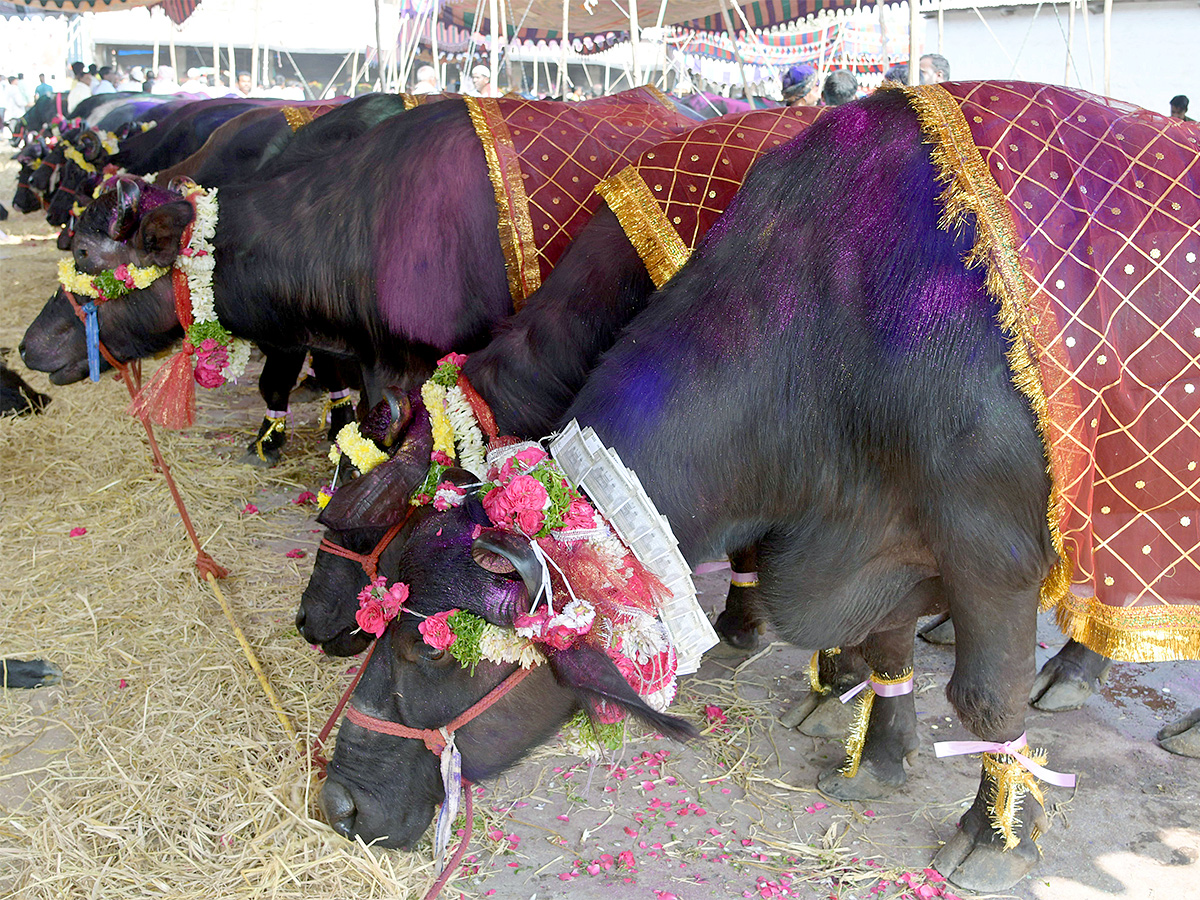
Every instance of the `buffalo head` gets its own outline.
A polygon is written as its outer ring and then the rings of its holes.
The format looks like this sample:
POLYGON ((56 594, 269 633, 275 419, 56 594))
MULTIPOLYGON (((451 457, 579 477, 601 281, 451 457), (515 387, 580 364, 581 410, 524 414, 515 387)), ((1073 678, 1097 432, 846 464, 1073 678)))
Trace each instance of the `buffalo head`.
MULTIPOLYGON (((382 573, 408 585, 410 593, 402 613, 387 628, 350 702, 361 713, 414 728, 429 729, 444 726, 476 703, 516 669, 515 665, 484 661, 472 668, 461 665, 451 653, 428 646, 417 629, 423 617, 454 609, 471 612, 502 628, 510 627, 540 588, 541 571, 527 538, 481 526, 483 507, 473 496, 460 506, 427 514, 412 527, 398 568, 382 573)), ((666 735, 682 739, 696 735, 689 723, 653 710, 639 698, 604 651, 584 643, 547 653, 547 663, 536 667, 524 682, 455 732, 464 778, 473 782, 494 777, 555 733, 577 708, 594 709, 599 700, 622 707, 666 735)), ((409 848, 426 830, 435 804, 444 793, 437 759, 421 740, 380 733, 346 720, 341 726, 320 801, 325 816, 338 833, 391 847, 409 848)))
MULTIPOLYGON (((124 265, 170 267, 178 255, 180 235, 195 215, 190 204, 177 194, 149 186, 139 178, 120 177, 82 212, 76 221, 70 249, 78 272, 95 273, 124 265)), ((97 304, 100 339, 114 357, 123 362, 141 358, 167 348, 183 334, 175 310, 171 278, 163 276, 146 288, 97 304)), ((21 356, 29 368, 49 373, 52 384, 69 384, 89 375, 84 327, 60 287, 29 327, 21 344, 21 356)))

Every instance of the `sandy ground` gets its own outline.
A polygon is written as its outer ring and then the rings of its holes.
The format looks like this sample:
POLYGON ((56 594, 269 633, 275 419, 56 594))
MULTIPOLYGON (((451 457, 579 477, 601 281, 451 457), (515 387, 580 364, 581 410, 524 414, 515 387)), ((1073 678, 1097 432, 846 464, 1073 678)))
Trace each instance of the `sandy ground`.
MULTIPOLYGON (((953 665, 953 650, 918 643, 916 665, 922 751, 905 787, 884 802, 845 804, 822 797, 813 787, 818 773, 841 760, 840 745, 783 729, 776 716, 807 687, 806 666, 811 651, 769 641, 754 657, 711 654, 697 675, 684 680, 678 707, 700 723, 706 706, 718 706, 726 718, 693 747, 639 736, 612 758, 593 764, 556 746, 543 750, 483 790, 467 876, 455 880, 443 896, 512 898, 705 898, 748 897, 857 898, 914 896, 939 841, 948 837, 978 785, 978 762, 972 758, 933 759, 933 741, 970 737, 953 717, 943 693, 953 665)), ((1030 743, 1048 748, 1051 768, 1079 774, 1077 791, 1046 788, 1053 829, 1042 841, 1044 858, 1033 874, 1002 896, 1043 900, 1194 897, 1200 878, 1200 761, 1171 756, 1154 743, 1157 728, 1200 704, 1200 665, 1179 663, 1155 665, 1115 664, 1109 683, 1080 710, 1055 715, 1030 710, 1030 743)), ((0 858, 12 861, 14 875, 0 877, 12 896, 109 896, 116 883, 99 863, 92 879, 66 879, 36 894, 34 871, 54 872, 56 848, 30 843, 26 818, 41 808, 60 809, 73 786, 46 761, 89 752, 62 723, 104 716, 104 707, 81 684, 96 675, 68 668, 65 685, 5 696, 0 710, 11 722, 43 722, 0 731, 0 858)), ((320 441, 312 435, 288 451, 305 457, 286 482, 259 473, 254 503, 279 513, 270 529, 247 537, 280 570, 270 603, 253 594, 251 577, 230 591, 248 618, 251 642, 266 649, 268 676, 293 678, 283 697, 307 738, 315 733, 348 667, 345 661, 316 659, 287 626, 288 610, 308 576, 312 559, 283 559, 280 547, 314 545, 312 521, 286 505, 300 487, 315 489, 324 477, 320 441)), ((43 219, 11 212, 0 247, 0 344, 12 346, 52 288, 57 252, 43 219)), ((191 662, 138 658, 167 678, 184 679, 204 664, 229 670, 247 705, 261 702, 254 679, 211 608, 190 638, 198 655, 191 662)), ((235 457, 262 416, 252 384, 202 400, 201 436, 208 436, 214 464, 235 457)), ((317 822, 302 827, 341 856, 356 856, 365 880, 361 896, 421 896, 429 873, 397 880, 386 875, 413 855, 354 849, 317 822)), ((247 875, 211 896, 348 896, 311 873, 278 890, 247 875)), ((0 645, 10 655, 73 656, 0 614, 0 645)), ((51 387, 12 356, 9 363, 33 385, 87 415, 99 386, 51 387)), ((143 862, 142 896, 173 896, 185 883, 175 860, 158 871, 143 862)), ((312 815, 312 799, 294 784, 278 786, 293 819, 312 815)), ((716 575, 698 579, 703 605, 714 613, 724 600, 724 581, 716 575)), ((1046 616, 1040 631, 1039 666, 1064 640, 1046 616)), ((134 637, 140 622, 124 617, 112 630, 114 646, 134 637)), ((181 716, 201 717, 208 701, 199 691, 181 716)), ((138 669, 113 653, 111 679, 138 669)), ((11 199, 13 166, 5 162, 0 197, 11 199)), ((299 781, 303 774, 263 763, 263 778, 288 771, 299 781)), ((192 790, 201 795, 217 788, 199 779, 192 790)), ((8 514, 11 497, 0 497, 0 524, 8 514)), ((9 432, 8 445, 21 452, 20 432, 9 432)), ((0 583, 0 608, 10 608, 5 585, 0 583)), ((271 830, 253 821, 242 834, 271 830)), ((148 829, 167 813, 150 810, 148 829)), ((119 408, 120 396, 109 391, 105 401, 119 408)), ((36 557, 20 563, 36 575, 36 557)), ((233 777, 254 781, 252 767, 233 777)), ((184 784, 198 773, 179 772, 184 784)))

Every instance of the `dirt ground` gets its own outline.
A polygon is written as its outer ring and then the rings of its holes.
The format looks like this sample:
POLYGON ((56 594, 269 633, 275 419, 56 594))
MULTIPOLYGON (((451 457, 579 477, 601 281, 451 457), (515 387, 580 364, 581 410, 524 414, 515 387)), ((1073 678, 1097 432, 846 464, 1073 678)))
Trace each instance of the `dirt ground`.
MULTIPOLYGON (((0 420, 5 469, 0 494, 0 647, 6 656, 44 655, 64 666, 64 684, 0 697, 0 895, 16 897, 420 897, 431 880, 427 848, 411 855, 350 846, 313 818, 315 781, 278 726, 209 592, 190 575, 190 549, 137 432, 124 416, 122 392, 113 383, 53 387, 10 354, 9 365, 56 402, 38 422, 0 420), (174 550, 151 562, 98 540, 64 575, 53 555, 74 549, 64 531, 72 522, 102 530, 94 498, 114 476, 155 514, 135 523, 106 526, 125 543, 166 540, 174 550), (117 475, 87 470, 88 446, 70 437, 73 421, 98 416, 131 447, 117 475), (129 740, 104 737, 107 717, 143 718, 129 740), (161 719, 154 708, 156 685, 181 685, 161 719), (97 846, 90 871, 80 847, 97 846), (258 715, 245 720, 225 710, 244 708, 258 715), (148 720, 158 731, 139 749, 148 720), (51 605, 59 627, 38 617, 51 605), (47 448, 47 431, 65 436, 47 448)), ((922 751, 905 787, 883 802, 847 804, 822 797, 814 786, 819 772, 841 761, 840 744, 804 737, 779 725, 778 713, 807 689, 808 650, 770 641, 755 656, 714 653, 682 684, 677 709, 705 727, 706 738, 691 747, 637 735, 612 757, 592 762, 553 744, 482 790, 466 870, 442 896, 533 898, 886 898, 949 895, 924 868, 974 795, 979 771, 977 758, 934 759, 934 740, 969 738, 943 698, 954 651, 917 642, 916 668, 922 751)), ((1101 693, 1076 712, 1052 714, 1029 710, 1029 741, 1050 751, 1049 768, 1079 775, 1076 791, 1046 787, 1052 830, 1042 841, 1043 859, 1032 875, 1001 896, 1041 900, 1195 897, 1200 877, 1200 761, 1168 755, 1153 740, 1160 725, 1200 705, 1200 664, 1118 665, 1101 693)), ((289 619, 310 570, 316 540, 310 511, 291 502, 327 478, 322 442, 311 424, 296 428, 284 469, 265 472, 235 462, 263 414, 252 381, 201 396, 201 421, 191 435, 163 440, 180 482, 224 478, 188 496, 228 489, 232 495, 193 514, 217 558, 235 569, 226 591, 301 737, 311 741, 346 679, 347 661, 319 657, 299 640, 289 619), (248 501, 260 508, 257 516, 240 515, 248 501)), ((44 219, 11 211, 0 239, 0 346, 13 347, 54 286, 58 253, 44 219)), ((724 598, 725 580, 712 574, 698 579, 704 607, 715 614, 724 598)), ((1040 628, 1039 666, 1064 643, 1047 615, 1040 628)), ((6 161, 0 174, 0 199, 11 199, 15 167, 6 161)), ((298 410, 297 422, 316 418, 316 404, 298 410)))

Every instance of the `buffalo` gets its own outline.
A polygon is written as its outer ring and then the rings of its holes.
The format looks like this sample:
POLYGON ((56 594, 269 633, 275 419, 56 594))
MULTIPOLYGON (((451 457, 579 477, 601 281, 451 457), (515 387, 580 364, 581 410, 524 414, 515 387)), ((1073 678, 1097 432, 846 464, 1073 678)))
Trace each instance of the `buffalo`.
MULTIPOLYGON (((673 530, 690 565, 757 541, 761 611, 780 636, 805 648, 857 644, 872 634, 887 635, 870 667, 897 677, 911 650, 916 615, 950 609, 957 627, 956 665, 946 693, 967 728, 1000 751, 992 759, 1003 763, 1024 734, 1040 586, 1057 558, 1045 517, 1051 484, 1034 413, 1010 377, 1005 336, 983 271, 963 263, 976 238, 973 218, 952 232, 940 227, 942 185, 905 92, 887 91, 827 113, 805 134, 758 162, 735 200, 676 277, 663 287, 591 373, 560 421, 588 426, 632 469, 673 530)), ((530 540, 510 531, 503 543, 490 538, 479 494, 460 506, 422 514, 397 569, 411 593, 400 615, 387 627, 350 703, 359 712, 342 724, 320 803, 340 834, 407 847, 423 832, 442 789, 437 764, 422 741, 383 732, 378 720, 424 729, 445 725, 511 675, 513 664, 480 664, 472 672, 421 639, 420 618, 456 609, 478 610, 495 625, 509 627, 537 594, 541 581, 512 574, 538 572, 530 540)), ((464 779, 487 778, 516 762, 578 706, 598 696, 652 719, 617 691, 605 658, 584 666, 559 665, 552 662, 457 731, 464 779)), ((959 885, 978 890, 1002 890, 1033 868, 1048 820, 1032 792, 1006 837, 993 827, 989 807, 996 792, 995 766, 983 769, 977 798, 933 864, 959 885)), ((449 480, 468 485, 474 477, 458 471, 449 480)))

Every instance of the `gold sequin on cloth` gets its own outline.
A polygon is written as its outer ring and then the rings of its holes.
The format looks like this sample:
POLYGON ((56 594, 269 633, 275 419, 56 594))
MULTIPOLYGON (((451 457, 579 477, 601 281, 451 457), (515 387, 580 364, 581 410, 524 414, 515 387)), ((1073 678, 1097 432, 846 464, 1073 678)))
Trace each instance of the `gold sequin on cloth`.
MULTIPOLYGON (((989 805, 989 817, 994 830, 1004 838, 1006 851, 1019 845, 1020 841, 1017 830, 1020 824, 1019 816, 1024 796, 1030 793, 1044 808, 1045 800, 1035 776, 1014 757, 1008 754, 996 753, 982 753, 982 766, 985 773, 992 781, 995 789, 989 805)), ((1025 757, 1040 765, 1045 766, 1049 758, 1044 750, 1024 752, 1025 757)), ((1040 836, 1035 827, 1032 837, 1035 843, 1040 836)))
POLYGON ((681 268, 713 222, 719 217, 740 187, 751 166, 758 157, 798 136, 821 114, 820 108, 787 107, 725 116, 704 122, 683 134, 667 140, 642 155, 635 164, 597 185, 597 190, 617 216, 656 284, 659 288, 681 268))
POLYGON ((488 98, 463 98, 482 144, 496 198, 500 240, 506 262, 510 292, 516 309, 539 287, 572 239, 594 214, 602 199, 594 191, 600 181, 632 163, 645 151, 666 138, 696 124, 673 109, 660 92, 650 87, 643 87, 581 103, 527 100, 518 97, 488 98))
MULTIPOLYGON (((860 766, 870 721, 870 716, 877 696, 869 683, 857 697, 854 717, 848 729, 846 739, 846 760, 837 772, 842 776, 850 779, 856 775, 860 766)), ((889 676, 872 673, 871 681, 885 685, 894 685, 903 684, 913 679, 913 669, 907 668, 898 676, 889 676)))
POLYGON ((986 266, 988 288, 1000 305, 999 320, 1010 340, 1009 361, 1014 383, 1028 399, 1037 418, 1054 482, 1047 522, 1060 560, 1043 586, 1043 603, 1055 607, 1059 624, 1070 637, 1111 658, 1142 662, 1200 657, 1200 322, 1200 127, 1074 89, 1014 82, 963 82, 903 89, 917 113, 935 165, 946 186, 941 225, 950 230, 974 217, 977 238, 967 264, 986 266))
POLYGON ((291 107, 284 107, 282 111, 286 121, 292 131, 295 132, 313 121, 313 115, 307 108, 291 107))

